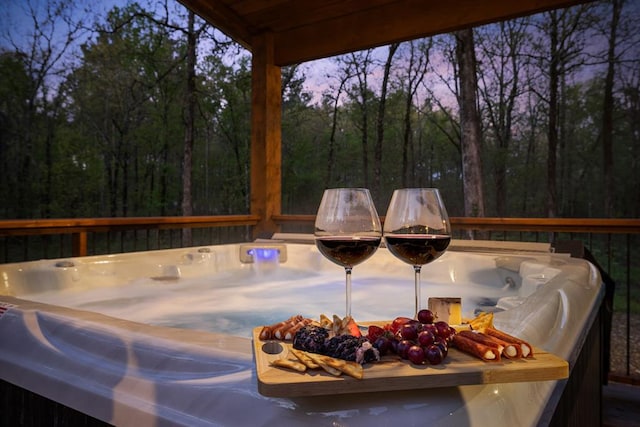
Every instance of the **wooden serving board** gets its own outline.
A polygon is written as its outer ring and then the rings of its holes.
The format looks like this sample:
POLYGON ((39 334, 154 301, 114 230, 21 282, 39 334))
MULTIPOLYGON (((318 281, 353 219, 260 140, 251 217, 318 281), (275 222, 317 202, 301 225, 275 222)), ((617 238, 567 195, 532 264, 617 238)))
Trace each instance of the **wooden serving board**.
POLYGON ((395 355, 383 357, 381 361, 364 365, 364 378, 360 380, 344 375, 336 377, 321 370, 308 370, 304 373, 269 365, 272 360, 280 358, 289 358, 296 361, 294 354, 289 354, 290 342, 259 340, 259 334, 262 328, 253 329, 253 343, 259 392, 265 396, 279 397, 311 396, 384 391, 419 389, 468 385, 555 380, 567 378, 569 373, 568 362, 550 353, 534 348, 534 357, 525 359, 503 359, 498 362, 486 362, 451 347, 442 365, 413 365, 395 355))

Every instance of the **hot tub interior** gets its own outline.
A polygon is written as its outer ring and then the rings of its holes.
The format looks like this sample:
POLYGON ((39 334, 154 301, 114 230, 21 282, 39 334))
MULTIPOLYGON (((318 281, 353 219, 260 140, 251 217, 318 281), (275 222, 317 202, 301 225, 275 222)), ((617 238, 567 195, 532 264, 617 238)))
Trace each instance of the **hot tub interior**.
MULTIPOLYGON (((292 311, 314 319, 320 314, 343 314, 344 278, 341 269, 325 260, 313 245, 258 243, 164 251, 156 254, 133 254, 26 263, 16 270, 5 269, 5 292, 28 300, 101 313, 128 320, 149 324, 219 332, 248 337, 255 325, 270 324, 290 316, 292 311)), ((464 315, 471 318, 478 311, 499 311, 518 305, 538 288, 553 279, 561 271, 556 267, 567 262, 559 259, 550 264, 548 255, 487 255, 452 251, 423 269, 422 282, 425 299, 429 296, 462 298, 464 315)), ((413 285, 411 268, 393 257, 384 249, 380 249, 370 261, 356 267, 353 274, 353 317, 359 320, 375 320, 410 315, 413 285)))

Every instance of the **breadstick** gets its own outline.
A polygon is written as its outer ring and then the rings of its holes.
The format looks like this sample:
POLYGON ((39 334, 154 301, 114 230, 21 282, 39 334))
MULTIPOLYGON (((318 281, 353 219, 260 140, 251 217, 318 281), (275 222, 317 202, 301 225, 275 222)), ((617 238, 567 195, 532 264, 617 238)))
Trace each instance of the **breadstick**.
POLYGON ((507 342, 515 344, 521 346, 521 351, 522 357, 528 358, 533 356, 533 348, 530 344, 525 341, 518 338, 510 335, 502 331, 490 327, 484 332, 488 335, 493 336, 507 342))
POLYGON ((455 334, 453 338, 453 342, 457 349, 470 354, 483 360, 490 361, 500 361, 500 354, 496 348, 486 345, 463 336, 459 334, 455 334))

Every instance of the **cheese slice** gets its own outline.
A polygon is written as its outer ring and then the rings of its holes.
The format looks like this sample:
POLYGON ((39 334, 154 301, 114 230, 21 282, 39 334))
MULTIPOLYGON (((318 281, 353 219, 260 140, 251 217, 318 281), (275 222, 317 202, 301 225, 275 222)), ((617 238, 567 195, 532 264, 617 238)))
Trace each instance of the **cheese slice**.
POLYGON ((446 298, 436 297, 430 297, 428 300, 428 309, 432 311, 436 321, 444 321, 451 325, 458 325, 462 323, 462 315, 461 298, 451 297, 446 298))

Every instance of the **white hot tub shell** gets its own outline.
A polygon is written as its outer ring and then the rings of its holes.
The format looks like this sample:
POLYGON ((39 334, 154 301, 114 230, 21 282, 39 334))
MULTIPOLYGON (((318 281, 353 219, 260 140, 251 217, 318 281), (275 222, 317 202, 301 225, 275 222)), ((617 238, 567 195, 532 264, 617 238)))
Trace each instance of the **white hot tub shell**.
MULTIPOLYGON (((251 338, 252 328, 281 321, 296 313, 317 319, 322 314, 344 313, 344 270, 323 258, 313 244, 263 241, 250 243, 9 264, 0 265, 0 379, 115 425, 342 426, 403 425, 519 426, 548 424, 568 380, 479 385, 317 397, 267 398, 258 392, 251 338)), ((462 297, 464 317, 472 317, 476 311, 495 310, 495 324, 500 328, 566 360, 572 369, 596 317, 604 292, 598 272, 589 262, 543 251, 502 246, 484 247, 453 241, 450 251, 422 270, 422 296, 462 297)), ((413 300, 412 269, 381 247, 371 259, 355 267, 353 274, 353 317, 358 321, 382 320, 411 315, 413 300)))

